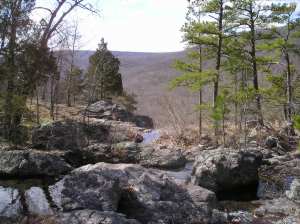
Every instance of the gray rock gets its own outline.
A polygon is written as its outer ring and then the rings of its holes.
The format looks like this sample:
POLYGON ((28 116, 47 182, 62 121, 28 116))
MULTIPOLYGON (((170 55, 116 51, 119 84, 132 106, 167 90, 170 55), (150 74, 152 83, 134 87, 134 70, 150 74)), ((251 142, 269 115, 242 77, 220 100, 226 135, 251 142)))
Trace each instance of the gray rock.
POLYGON ((222 212, 216 209, 213 209, 212 213, 212 217, 210 223, 213 224, 223 224, 228 223, 228 214, 224 212, 222 212))
POLYGON ((30 189, 25 192, 25 199, 27 206, 28 212, 32 215, 45 216, 52 215, 53 213, 52 209, 51 209, 48 201, 44 192, 41 188, 37 187, 31 187, 30 189))
POLYGON ((136 163, 139 161, 139 157, 140 149, 138 144, 134 142, 120 142, 122 143, 114 144, 112 146, 112 151, 114 162, 115 163, 136 163))
POLYGON ((106 101, 102 100, 88 106, 85 111, 82 112, 85 116, 102 119, 113 120, 125 121, 129 121, 132 120, 133 114, 127 111, 126 108, 120 105, 112 103, 111 101, 106 101))
POLYGON ((130 123, 115 121, 95 119, 92 119, 86 122, 67 121, 63 122, 54 122, 36 129, 33 132, 32 139, 33 147, 46 150, 60 150, 65 151, 69 150, 73 151, 80 150, 86 147, 91 144, 102 143, 116 143, 124 141, 128 141, 134 138, 136 134, 143 130, 143 129, 137 127, 130 123))
POLYGON ((65 211, 70 211, 82 209, 87 209, 103 211, 116 211, 118 207, 118 203, 120 199, 121 191, 118 180, 112 179, 111 177, 104 175, 100 175, 92 171, 87 174, 84 169, 78 170, 67 176, 62 180, 55 185, 50 187, 50 191, 52 194, 53 201, 57 203, 57 206, 61 208, 65 211))
POLYGON ((139 224, 139 222, 135 220, 130 219, 126 219, 124 215, 113 212, 101 212, 94 210, 78 210, 80 211, 75 211, 58 215, 57 220, 60 224, 139 224))
POLYGON ((178 148, 162 147, 158 146, 160 145, 148 144, 150 145, 141 145, 140 161, 138 162, 142 165, 146 167, 150 167, 164 169, 176 169, 181 168, 185 166, 186 162, 185 158, 182 153, 182 150, 178 148))
POLYGON ((195 162, 193 171, 192 176, 192 183, 206 188, 217 192, 221 191, 245 186, 254 182, 258 181, 258 169, 262 162, 262 155, 260 151, 254 149, 250 149, 239 151, 227 149, 215 149, 217 150, 204 151, 200 153, 195 162))
POLYGON ((265 146, 268 148, 274 148, 278 146, 278 141, 279 141, 276 137, 270 136, 268 136, 265 141, 265 146))
POLYGON ((84 132, 84 126, 83 124, 71 121, 61 122, 59 121, 42 126, 34 130, 32 136, 32 143, 34 148, 42 149, 47 150, 64 150, 62 151, 71 150, 77 150, 83 147, 88 145, 88 140, 87 136, 84 132))
POLYGON ((96 163, 100 162, 115 163, 136 163, 139 161, 139 157, 140 149, 137 143, 133 142, 121 142, 119 143, 110 145, 106 144, 94 144, 87 147, 82 150, 82 154, 84 158, 84 160, 88 163, 96 163))
POLYGON ((290 186, 290 190, 286 191, 286 195, 289 199, 300 203, 300 179, 294 179, 290 186))
POLYGON ((217 201, 214 193, 206 189, 196 186, 182 186, 178 185, 162 171, 149 169, 146 169, 139 165, 125 164, 115 164, 99 163, 94 165, 88 165, 74 170, 61 181, 51 187, 53 201, 58 202, 64 211, 72 211, 75 209, 90 209, 100 211, 107 211, 118 212, 124 214, 129 218, 137 220, 142 223, 160 223, 167 224, 171 222, 175 224, 190 223, 209 223, 211 216, 211 210, 217 201))
POLYGON ((198 155, 201 154, 202 151, 206 150, 210 150, 215 149, 205 145, 197 145, 199 146, 195 146, 184 150, 182 152, 184 156, 188 161, 193 162, 194 162, 198 155))
POLYGON ((162 147, 158 145, 152 144, 153 145, 140 144, 130 141, 122 142, 110 145, 106 144, 94 144, 87 147, 82 150, 82 154, 89 163, 105 162, 112 163, 134 163, 134 164, 138 163, 145 167, 148 167, 164 169, 176 169, 181 168, 185 166, 186 161, 182 153, 181 154, 181 149, 175 148, 162 147))
MULTIPOLYGON (((264 199, 270 199, 282 197, 286 197, 286 191, 289 191, 289 195, 292 196, 290 191, 292 184, 295 180, 300 178, 300 159, 296 158, 286 157, 279 157, 281 158, 269 160, 270 164, 262 166, 259 170, 259 180, 258 197, 264 199)), ((293 192, 294 196, 296 196, 297 192, 293 192)), ((293 190, 297 191, 297 187, 292 189, 293 190)))
POLYGON ((253 224, 254 217, 253 216, 251 213, 242 211, 237 211, 239 212, 235 212, 229 213, 228 217, 229 221, 229 223, 247 224, 253 224))
POLYGON ((20 195, 17 189, 7 188, 0 187, 0 222, 3 217, 8 218, 15 219, 21 216, 23 211, 23 209, 20 198, 20 195))
POLYGON ((29 176, 33 177, 40 176, 58 176, 62 174, 65 174, 73 169, 68 163, 66 163, 62 157, 55 153, 48 153, 40 151, 32 150, 13 150, 11 151, 0 151, 0 174, 4 175, 15 176, 29 176))
POLYGON ((274 220, 270 223, 284 223, 285 218, 286 219, 294 219, 299 220, 300 216, 300 209, 299 204, 293 202, 284 198, 280 198, 276 199, 263 201, 261 201, 262 205, 259 208, 255 209, 254 213, 256 217, 259 217, 259 220, 274 220), (273 221, 276 220, 275 222, 273 221))
POLYGON ((153 128, 153 120, 149 117, 140 115, 136 115, 127 110, 123 105, 116 104, 111 101, 107 101, 102 100, 94 103, 87 107, 86 110, 82 111, 82 115, 92 118, 121 121, 126 122, 131 122, 140 127, 149 128, 153 128))

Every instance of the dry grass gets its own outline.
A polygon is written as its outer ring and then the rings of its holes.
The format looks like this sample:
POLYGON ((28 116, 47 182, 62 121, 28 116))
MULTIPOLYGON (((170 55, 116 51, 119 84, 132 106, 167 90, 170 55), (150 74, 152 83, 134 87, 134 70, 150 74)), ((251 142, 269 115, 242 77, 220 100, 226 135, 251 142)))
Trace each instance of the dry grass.
MULTIPOLYGON (((77 120, 81 119, 80 112, 85 109, 85 107, 81 105, 77 105, 70 107, 65 106, 67 105, 61 104, 57 104, 55 107, 55 113, 54 120, 56 121, 69 120, 67 119, 77 120)), ((53 120, 50 115, 50 104, 45 102, 40 102, 39 107, 40 124, 44 124, 49 123, 53 121, 53 120)), ((26 120, 25 124, 30 125, 35 125, 37 122, 37 105, 28 103, 29 112, 28 112, 26 116, 26 120)))

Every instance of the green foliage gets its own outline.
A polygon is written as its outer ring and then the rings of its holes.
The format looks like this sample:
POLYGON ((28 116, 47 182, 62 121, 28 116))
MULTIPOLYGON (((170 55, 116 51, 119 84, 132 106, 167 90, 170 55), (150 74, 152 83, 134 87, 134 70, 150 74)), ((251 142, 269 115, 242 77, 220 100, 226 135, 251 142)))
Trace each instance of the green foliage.
POLYGON ((186 87, 192 91, 197 91, 201 90, 204 86, 210 83, 215 79, 216 75, 216 71, 214 70, 207 70, 202 72, 198 71, 195 70, 197 69, 192 69, 192 67, 195 67, 195 64, 187 64, 181 61, 177 61, 174 67, 181 71, 185 72, 180 76, 173 79, 170 83, 170 88, 173 89, 177 87, 186 87))
POLYGON ((90 100, 95 101, 102 99, 109 98, 123 94, 123 87, 121 74, 119 72, 120 61, 107 49, 107 43, 104 42, 104 39, 102 39, 96 52, 90 58, 90 65, 87 72, 86 77, 87 84, 92 88, 93 94, 90 100))
POLYGON ((295 128, 299 131, 300 131, 300 115, 296 115, 293 117, 294 127, 295 128))
MULTIPOLYGON (((230 112, 228 105, 228 104, 230 100, 230 94, 228 90, 224 88, 218 96, 216 102, 216 104, 213 110, 212 109, 211 118, 215 121, 223 121, 226 119, 226 115, 230 112)), ((215 124, 219 124, 219 122, 215 122, 215 124)))

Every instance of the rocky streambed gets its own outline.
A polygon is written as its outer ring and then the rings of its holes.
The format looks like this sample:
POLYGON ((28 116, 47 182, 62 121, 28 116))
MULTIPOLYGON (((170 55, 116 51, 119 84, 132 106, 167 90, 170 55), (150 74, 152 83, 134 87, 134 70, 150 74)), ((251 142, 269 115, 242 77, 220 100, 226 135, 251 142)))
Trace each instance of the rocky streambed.
POLYGON ((127 122, 97 118, 98 109, 93 108, 93 117, 87 122, 57 122, 40 127, 33 132, 32 145, 25 148, 14 148, 7 146, 1 146, 0 155, 0 224, 16 224, 23 223, 48 224, 192 224, 300 224, 300 158, 291 152, 276 153, 276 149, 251 147, 238 150, 227 148, 215 148, 195 147, 189 151, 171 146, 159 145, 153 142, 160 134, 156 131, 150 131, 127 122))

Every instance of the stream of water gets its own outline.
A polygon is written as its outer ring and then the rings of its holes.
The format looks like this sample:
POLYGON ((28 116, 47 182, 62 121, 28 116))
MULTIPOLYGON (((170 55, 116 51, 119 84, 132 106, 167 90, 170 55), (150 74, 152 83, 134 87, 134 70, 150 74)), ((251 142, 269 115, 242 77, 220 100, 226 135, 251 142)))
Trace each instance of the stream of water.
POLYGON ((157 130, 152 130, 149 132, 147 132, 143 134, 143 143, 145 144, 149 144, 154 142, 160 138, 160 132, 157 130))

